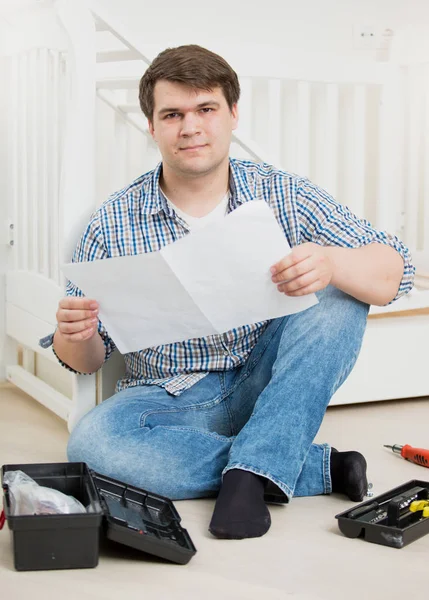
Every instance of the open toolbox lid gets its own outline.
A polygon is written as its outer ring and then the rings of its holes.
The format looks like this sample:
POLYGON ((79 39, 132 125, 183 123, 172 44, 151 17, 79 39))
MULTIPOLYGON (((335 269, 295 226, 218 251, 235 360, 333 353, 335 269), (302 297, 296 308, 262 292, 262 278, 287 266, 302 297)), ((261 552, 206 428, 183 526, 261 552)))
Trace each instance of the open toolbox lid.
POLYGON ((162 496, 154 494, 100 474, 90 470, 90 474, 97 490, 104 517, 104 528, 106 536, 114 541, 181 564, 186 564, 195 553, 196 549, 186 529, 181 528, 181 519, 171 500, 162 496))

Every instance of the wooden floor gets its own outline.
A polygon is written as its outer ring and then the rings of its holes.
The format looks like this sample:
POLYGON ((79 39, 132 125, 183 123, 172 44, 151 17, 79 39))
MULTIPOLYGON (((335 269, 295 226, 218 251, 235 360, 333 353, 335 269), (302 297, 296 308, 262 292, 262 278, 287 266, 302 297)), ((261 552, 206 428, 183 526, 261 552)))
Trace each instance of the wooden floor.
MULTIPOLYGON (((102 550, 98 567, 91 569, 33 572, 15 572, 7 526, 0 533, 0 597, 9 600, 102 600, 215 599, 278 600, 290 597, 297 600, 346 600, 363 599, 416 600, 426 593, 428 580, 429 535, 400 550, 393 549, 345 537, 338 530, 335 515, 351 506, 351 502, 339 496, 295 499, 289 506, 271 506, 272 527, 266 536, 257 539, 237 541, 222 541, 212 538, 207 529, 213 507, 213 500, 183 501, 175 504, 198 550, 188 566, 179 566, 152 559, 136 551, 110 547, 102 550)), ((329 408, 317 441, 327 441, 341 450, 358 449, 367 456, 370 477, 376 495, 412 479, 429 480, 429 470, 407 462, 385 450, 382 444, 405 443, 429 447, 429 399, 422 399, 329 408)), ((64 461, 68 433, 64 422, 12 386, 4 385, 0 387, 0 464, 64 461)))

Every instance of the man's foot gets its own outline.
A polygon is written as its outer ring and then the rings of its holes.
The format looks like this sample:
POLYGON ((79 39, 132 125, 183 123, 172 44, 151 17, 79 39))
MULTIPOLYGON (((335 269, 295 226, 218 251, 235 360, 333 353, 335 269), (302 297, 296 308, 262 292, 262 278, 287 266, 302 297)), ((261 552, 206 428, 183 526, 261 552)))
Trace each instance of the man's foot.
POLYGON ((330 465, 332 485, 332 491, 338 493, 344 493, 353 501, 358 502, 362 501, 368 489, 368 483, 366 474, 367 464, 363 455, 356 451, 338 452, 335 448, 331 448, 331 454, 330 465))
POLYGON ((264 502, 264 478, 247 471, 239 469, 231 469, 225 474, 220 492, 217 499, 209 530, 215 537, 223 539, 240 539, 263 536, 271 526, 270 514, 264 502))

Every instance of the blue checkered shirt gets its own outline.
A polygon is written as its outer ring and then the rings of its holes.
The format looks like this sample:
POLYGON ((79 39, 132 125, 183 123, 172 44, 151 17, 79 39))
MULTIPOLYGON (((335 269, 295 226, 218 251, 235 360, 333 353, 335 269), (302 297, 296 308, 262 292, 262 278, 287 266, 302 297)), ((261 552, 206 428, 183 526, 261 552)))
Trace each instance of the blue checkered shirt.
MULTIPOLYGON (((230 159, 230 194, 228 213, 246 202, 263 199, 273 211, 291 248, 307 241, 326 246, 338 246, 356 248, 375 241, 395 248, 404 259, 404 272, 396 299, 410 290, 413 284, 414 271, 408 250, 397 237, 376 230, 366 221, 358 218, 346 207, 338 203, 325 191, 308 180, 270 166, 249 161, 230 159)), ((73 262, 89 261, 156 251, 190 233, 187 225, 167 202, 159 187, 160 163, 157 168, 141 176, 127 187, 112 195, 94 213, 75 250, 73 262)), ((211 371, 225 371, 243 365, 269 322, 265 321, 239 327, 226 333, 154 347, 125 355, 126 375, 117 382, 116 391, 138 385, 158 385, 173 395, 179 395, 203 378, 211 371)), ((100 321, 98 330, 105 344, 105 361, 116 347, 100 321)), ((67 295, 82 296, 82 292, 69 281, 66 291, 67 295)))

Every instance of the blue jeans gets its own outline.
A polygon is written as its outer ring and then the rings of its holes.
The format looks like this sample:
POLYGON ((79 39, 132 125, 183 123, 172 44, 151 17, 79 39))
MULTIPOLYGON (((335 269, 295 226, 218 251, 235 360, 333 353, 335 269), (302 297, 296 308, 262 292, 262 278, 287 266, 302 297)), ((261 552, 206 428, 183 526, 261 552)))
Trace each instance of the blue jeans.
POLYGON ((302 312, 271 321, 259 339, 244 365, 231 371, 213 372, 176 398, 157 386, 137 386, 121 391, 93 409, 81 419, 72 432, 68 446, 69 461, 84 461, 94 470, 133 485, 175 500, 215 496, 220 488, 223 473, 231 469, 243 469, 267 477, 266 499, 286 502, 294 496, 306 496, 331 493, 332 489, 330 471, 330 447, 326 444, 313 444, 331 397, 347 377, 354 365, 360 349, 369 306, 330 286, 317 294, 320 303, 302 312))

